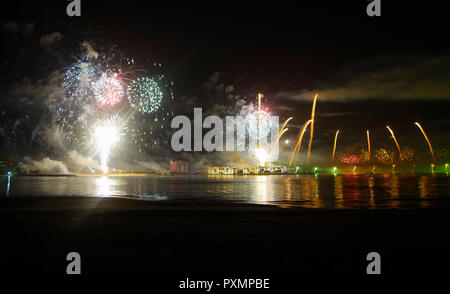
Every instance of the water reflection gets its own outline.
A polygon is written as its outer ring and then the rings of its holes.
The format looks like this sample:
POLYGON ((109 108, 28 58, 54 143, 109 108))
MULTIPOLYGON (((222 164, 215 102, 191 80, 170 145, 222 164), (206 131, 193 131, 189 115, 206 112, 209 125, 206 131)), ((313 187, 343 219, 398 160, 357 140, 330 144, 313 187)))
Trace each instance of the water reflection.
POLYGON ((399 176, 395 174, 394 174, 389 177, 390 182, 389 184, 389 188, 390 194, 392 197, 398 197, 399 195, 399 176))
POLYGON ((419 179, 419 185, 418 183, 420 193, 420 197, 422 198, 426 198, 428 194, 427 186, 429 177, 421 176, 419 179))
POLYGON ((3 195, 18 196, 70 196, 127 197, 150 200, 174 200, 225 202, 242 202, 279 205, 287 207, 294 206, 313 208, 350 208, 354 209, 363 208, 398 208, 427 207, 448 205, 450 198, 450 178, 443 174, 426 175, 376 174, 372 177, 365 175, 349 173, 349 174, 274 176, 195 176, 137 176, 69 177, 3 177, 2 186, 3 195))
POLYGON ((374 198, 375 194, 374 190, 375 182, 375 178, 373 176, 369 176, 367 181, 368 181, 369 199, 369 205, 371 208, 375 207, 374 198))
POLYGON ((337 208, 341 208, 343 207, 343 203, 342 200, 344 196, 344 192, 343 177, 342 175, 338 175, 334 176, 334 195, 337 200, 336 206, 337 208))
POLYGON ((7 178, 6 193, 7 197, 9 195, 10 189, 10 183, 11 177, 8 173, 7 178))
POLYGON ((112 189, 113 184, 114 184, 113 180, 109 179, 107 176, 103 176, 101 177, 100 177, 95 180, 96 186, 96 194, 103 197, 107 196, 111 196, 114 195, 112 189))
POLYGON ((254 191, 252 199, 252 201, 265 203, 269 201, 273 200, 273 188, 270 184, 270 178, 266 176, 257 176, 257 181, 255 186, 254 184, 254 191))

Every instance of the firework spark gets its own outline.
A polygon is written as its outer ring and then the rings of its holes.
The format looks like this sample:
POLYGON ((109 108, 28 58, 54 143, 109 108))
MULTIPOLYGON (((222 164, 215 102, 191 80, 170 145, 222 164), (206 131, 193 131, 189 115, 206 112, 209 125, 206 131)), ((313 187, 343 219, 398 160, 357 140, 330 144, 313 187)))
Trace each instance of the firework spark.
POLYGON ((414 158, 414 151, 410 147, 406 146, 402 149, 402 153, 400 155, 401 160, 404 161, 411 162, 414 158))
POLYGON ((432 146, 429 139, 428 138, 425 132, 421 126, 418 122, 415 122, 415 125, 417 125, 421 131, 427 142, 430 150, 430 152, 433 158, 433 161, 436 162, 435 156, 433 151, 432 146))
POLYGON ((92 139, 92 143, 97 151, 99 155, 100 159, 100 163, 102 168, 103 173, 108 173, 108 165, 110 154, 112 149, 119 141, 122 134, 121 131, 121 124, 120 120, 117 115, 113 117, 102 121, 97 122, 93 130, 92 139))
POLYGON ((153 113, 159 109, 161 105, 164 95, 157 82, 155 79, 147 77, 141 77, 137 79, 132 81, 129 86, 127 90, 127 96, 130 104, 133 108, 137 108, 141 113, 153 113))
POLYGON ((398 149, 400 155, 402 153, 401 149, 397 141, 393 131, 392 130, 389 126, 386 126, 389 131, 390 132, 393 139, 398 149))
POLYGON ((98 102, 102 105, 113 106, 119 104, 122 100, 124 94, 124 90, 122 85, 114 75, 110 76, 107 74, 103 74, 101 78, 96 81, 93 85, 94 94, 98 102))
POLYGON ((367 136, 368 150, 368 154, 367 161, 370 162, 371 147, 370 140, 369 130, 367 130, 367 136))
POLYGON ((248 135, 253 138, 258 139, 258 143, 260 138, 268 136, 271 130, 271 116, 267 111, 262 110, 260 111, 254 111, 248 114, 245 119, 248 123, 247 127, 248 135))
POLYGON ((339 130, 337 130, 335 136, 333 149, 332 156, 332 162, 334 162, 335 153, 337 140, 339 132, 339 130))
POLYGON ((352 165, 356 165, 360 163, 360 159, 358 155, 354 154, 349 154, 351 155, 344 154, 341 158, 341 160, 340 161, 345 164, 352 165))
POLYGON ((255 156, 258 158, 259 162, 259 166, 265 166, 266 160, 267 162, 268 155, 266 151, 262 148, 257 148, 255 151, 255 156))
POLYGON ((93 107, 97 102, 94 97, 92 86, 92 81, 94 81, 102 74, 100 63, 82 58, 67 68, 64 73, 63 82, 65 93, 62 99, 58 100, 53 107, 57 110, 57 121, 63 134, 61 134, 65 142, 69 144, 71 148, 78 145, 80 142, 81 134, 84 134, 89 127, 88 122, 91 115, 93 107))
POLYGON ((101 72, 100 68, 97 64, 90 62, 80 60, 70 66, 65 72, 63 80, 63 83, 67 93, 71 96, 76 95, 85 96, 90 94, 91 86, 91 82, 95 77, 99 76, 101 72))
MULTIPOLYGON (((279 145, 280 139, 284 133, 288 131, 288 128, 284 128, 284 124, 283 126, 280 130, 275 141, 272 145, 270 155, 270 157, 268 158, 272 159, 274 154, 275 150, 277 150, 277 145, 279 145)), ((288 144, 289 140, 287 140, 286 139, 285 144, 288 144)))
POLYGON ((297 154, 299 153, 303 137, 307 127, 312 121, 311 119, 310 119, 303 125, 299 134, 298 140, 296 145, 291 153, 290 159, 289 162, 289 166, 291 166, 292 162, 297 159, 297 154))
POLYGON ((310 134, 310 138, 308 148, 307 161, 309 164, 309 160, 311 151, 311 147, 313 138, 314 124, 315 114, 316 102, 318 95, 319 94, 315 94, 314 101, 313 99, 313 104, 311 116, 311 121, 310 134))
POLYGON ((259 93, 258 96, 258 147, 259 149, 261 138, 261 99, 263 96, 263 95, 259 93))
POLYGON ((375 154, 376 158, 380 164, 385 165, 389 165, 393 163, 394 161, 394 154, 384 149, 378 149, 375 154))
POLYGON ((286 124, 294 117, 288 117, 290 118, 286 119, 281 128, 277 136, 276 140, 273 145, 276 145, 279 141, 282 136, 288 129, 289 128, 285 128, 286 124))

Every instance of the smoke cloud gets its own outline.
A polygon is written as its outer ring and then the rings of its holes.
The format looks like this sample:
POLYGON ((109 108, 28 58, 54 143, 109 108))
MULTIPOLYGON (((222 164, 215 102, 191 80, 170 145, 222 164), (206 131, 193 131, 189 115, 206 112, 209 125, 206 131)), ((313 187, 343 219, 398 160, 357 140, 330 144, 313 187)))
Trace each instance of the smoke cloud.
POLYGON ((318 92, 321 100, 338 101, 358 99, 368 99, 372 98, 387 99, 450 99, 450 85, 448 82, 450 79, 450 55, 441 55, 430 58, 406 57, 383 57, 363 63, 351 68, 346 68, 337 78, 338 82, 334 81, 330 81, 322 82, 321 86, 314 90, 310 90, 304 89, 298 92, 288 92, 280 93, 280 96, 293 100, 310 100, 318 92))
POLYGON ((39 172, 56 173, 60 173, 65 174, 69 172, 69 170, 66 165, 62 162, 61 161, 53 160, 47 157, 39 161, 40 160, 33 160, 29 157, 25 157, 22 162, 19 163, 19 167, 27 172, 39 172))

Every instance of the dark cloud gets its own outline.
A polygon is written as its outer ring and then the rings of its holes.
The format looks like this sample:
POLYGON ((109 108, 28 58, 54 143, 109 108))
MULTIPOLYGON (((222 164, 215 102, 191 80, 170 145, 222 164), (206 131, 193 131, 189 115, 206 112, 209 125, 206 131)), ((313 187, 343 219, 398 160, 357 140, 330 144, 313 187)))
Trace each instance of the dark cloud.
POLYGON ((310 100, 318 92, 321 100, 338 101, 347 100, 376 98, 387 99, 450 99, 450 54, 431 57, 385 57, 372 60, 344 70, 335 78, 340 81, 324 81, 314 90, 303 89, 296 92, 284 92, 279 95, 283 97, 294 100, 310 100))

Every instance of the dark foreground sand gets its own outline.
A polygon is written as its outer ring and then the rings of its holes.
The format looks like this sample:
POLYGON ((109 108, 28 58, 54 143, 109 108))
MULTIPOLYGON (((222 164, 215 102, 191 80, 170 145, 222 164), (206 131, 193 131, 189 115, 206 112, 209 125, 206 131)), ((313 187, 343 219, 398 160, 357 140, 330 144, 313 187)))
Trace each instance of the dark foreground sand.
POLYGON ((450 269, 449 209, 387 210, 355 210, 289 209, 268 206, 170 202, 149 202, 125 199, 65 197, 61 198, 0 198, 0 273, 49 274, 65 274, 67 253, 73 251, 81 253, 83 274, 168 274, 203 273, 240 275, 244 273, 255 274, 345 274, 364 275, 367 263, 366 256, 371 250, 381 253, 383 274, 397 275, 446 274, 450 269))

